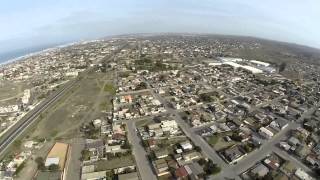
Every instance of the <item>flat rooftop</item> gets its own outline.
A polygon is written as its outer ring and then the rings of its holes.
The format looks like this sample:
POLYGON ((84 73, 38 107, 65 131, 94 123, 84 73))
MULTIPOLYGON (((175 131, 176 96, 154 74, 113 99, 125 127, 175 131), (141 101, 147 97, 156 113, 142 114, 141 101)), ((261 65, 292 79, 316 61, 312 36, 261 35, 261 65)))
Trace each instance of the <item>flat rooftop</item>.
POLYGON ((69 146, 68 144, 64 143, 56 142, 48 154, 47 159, 50 158, 59 158, 59 166, 61 170, 63 170, 65 166, 65 163, 67 158, 67 154, 69 146))

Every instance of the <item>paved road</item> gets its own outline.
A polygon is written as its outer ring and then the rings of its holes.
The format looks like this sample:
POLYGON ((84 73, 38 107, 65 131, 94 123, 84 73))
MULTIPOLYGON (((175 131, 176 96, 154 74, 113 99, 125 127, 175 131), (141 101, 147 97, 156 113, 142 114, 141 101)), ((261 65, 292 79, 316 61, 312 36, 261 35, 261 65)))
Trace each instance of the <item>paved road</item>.
MULTIPOLYGON (((275 152, 289 160, 294 163, 297 167, 301 168, 307 172, 311 172, 311 169, 306 166, 298 160, 278 149, 276 146, 283 138, 285 138, 289 131, 293 130, 300 126, 298 123, 293 121, 294 122, 289 122, 287 127, 274 136, 273 138, 265 142, 260 148, 249 154, 241 160, 235 165, 231 165, 224 169, 222 171, 218 176, 221 177, 234 177, 234 174, 238 175, 245 171, 264 158, 269 154, 273 152, 275 152)), ((312 114, 318 106, 316 106, 303 113, 298 122, 302 121, 304 118, 312 114)))
MULTIPOLYGON (((31 124, 36 120, 39 115, 57 101, 76 84, 80 77, 89 72, 94 70, 94 68, 88 68, 88 69, 79 75, 79 77, 66 83, 63 87, 58 90, 51 95, 45 100, 32 110, 26 115, 17 123, 12 127, 4 134, 1 136, 0 141, 0 159, 4 156, 7 149, 31 124)), ((125 44, 111 55, 105 57, 100 61, 103 61, 108 60, 112 58, 125 47, 128 45, 126 44, 125 44)))
POLYGON ((68 82, 63 88, 62 88, 56 92, 43 102, 34 109, 32 110, 16 124, 10 129, 1 137, 0 144, 0 156, 1 158, 4 154, 9 145, 13 143, 16 138, 23 133, 25 129, 31 125, 43 111, 47 109, 55 102, 61 97, 76 84, 76 80, 68 82))
MULTIPOLYGON (((239 179, 238 175, 245 171, 264 158, 269 154, 271 154, 274 150, 278 152, 279 151, 275 149, 275 145, 281 141, 287 134, 291 130, 295 129, 300 126, 295 122, 289 122, 288 126, 277 134, 271 139, 265 142, 260 148, 249 154, 241 160, 235 165, 227 165, 220 157, 201 137, 194 133, 194 131, 182 120, 177 111, 167 106, 166 100, 152 90, 151 92, 159 101, 165 105, 166 109, 169 113, 173 114, 175 119, 181 128, 188 137, 198 146, 200 146, 204 154, 222 167, 222 171, 218 175, 210 177, 213 179, 217 179, 232 178, 239 179)), ((294 164, 309 172, 311 171, 307 167, 297 160, 293 160, 289 155, 285 156, 286 155, 282 153, 281 155, 287 157, 288 160, 298 161, 294 164)), ((301 121, 305 117, 311 114, 315 108, 313 108, 303 114, 300 119, 301 121)), ((261 105, 270 104, 286 96, 281 96, 270 101, 264 103, 261 105)), ((261 107, 260 103, 257 108, 261 107)), ((147 82, 148 86, 150 84, 147 82)))
POLYGON ((299 160, 294 157, 281 149, 277 147, 273 147, 273 152, 277 153, 279 155, 283 158, 289 161, 294 164, 295 167, 299 167, 300 168, 311 175, 313 174, 313 171, 299 160))
POLYGON ((141 140, 138 136, 136 131, 135 122, 136 121, 129 120, 131 121, 126 121, 128 132, 128 139, 131 144, 132 144, 133 152, 140 175, 143 180, 155 180, 157 179, 152 169, 150 162, 147 157, 147 154, 143 146, 142 145, 141 140))
POLYGON ((85 140, 81 138, 75 138, 77 139, 72 139, 70 143, 70 152, 66 166, 66 171, 65 176, 67 180, 79 180, 81 175, 81 162, 80 160, 81 156, 81 152, 84 148, 85 144, 85 140))
MULTIPOLYGON (((215 163, 221 165, 219 166, 224 167, 227 165, 220 157, 211 147, 208 143, 203 140, 203 138, 193 132, 189 126, 180 116, 177 111, 169 107, 168 106, 166 100, 163 98, 158 94, 156 94, 152 89, 151 91, 152 95, 156 98, 163 104, 164 104, 165 108, 166 109, 168 113, 172 114, 174 118, 179 126, 187 136, 191 139, 193 143, 201 148, 203 153, 215 163)), ((149 87, 150 89, 150 84, 147 82, 146 82, 149 87)))

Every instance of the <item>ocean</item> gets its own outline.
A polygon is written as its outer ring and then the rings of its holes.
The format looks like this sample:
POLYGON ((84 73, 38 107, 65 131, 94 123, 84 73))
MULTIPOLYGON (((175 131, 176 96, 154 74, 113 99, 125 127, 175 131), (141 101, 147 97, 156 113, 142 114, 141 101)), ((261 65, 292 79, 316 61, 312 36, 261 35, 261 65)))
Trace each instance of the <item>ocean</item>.
POLYGON ((55 47, 66 43, 61 43, 57 44, 50 44, 42 46, 39 46, 22 49, 16 50, 0 53, 0 65, 8 63, 15 59, 29 54, 34 53, 45 50, 46 49, 55 47))

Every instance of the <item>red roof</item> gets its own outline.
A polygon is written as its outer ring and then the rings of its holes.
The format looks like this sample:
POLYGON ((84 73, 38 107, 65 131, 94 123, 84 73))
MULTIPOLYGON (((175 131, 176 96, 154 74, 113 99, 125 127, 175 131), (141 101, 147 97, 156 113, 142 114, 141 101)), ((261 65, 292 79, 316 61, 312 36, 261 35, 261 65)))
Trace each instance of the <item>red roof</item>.
POLYGON ((181 168, 176 169, 175 173, 176 177, 181 177, 179 178, 187 177, 188 176, 188 172, 187 171, 184 167, 179 167, 181 168))
POLYGON ((153 139, 148 139, 148 142, 149 146, 153 146, 156 145, 156 141, 153 139))
POLYGON ((112 138, 118 140, 125 140, 126 139, 125 135, 118 133, 116 133, 112 135, 112 138))

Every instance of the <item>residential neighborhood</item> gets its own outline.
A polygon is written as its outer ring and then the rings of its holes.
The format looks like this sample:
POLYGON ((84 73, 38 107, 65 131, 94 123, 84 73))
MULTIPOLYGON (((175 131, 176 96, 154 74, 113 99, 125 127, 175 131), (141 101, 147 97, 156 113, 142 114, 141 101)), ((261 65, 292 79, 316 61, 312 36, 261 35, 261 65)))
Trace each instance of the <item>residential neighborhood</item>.
MULTIPOLYGON (((175 36, 120 38, 82 43, 63 48, 52 49, 0 68, 1 81, 22 83, 17 94, 9 101, 0 101, 1 134, 26 118, 26 114, 39 111, 36 106, 47 102, 44 98, 59 96, 59 88, 75 81, 82 85, 70 86, 63 98, 39 116, 38 120, 28 126, 34 127, 21 138, 12 142, 13 151, 1 161, 0 179, 21 179, 25 177, 42 180, 51 177, 59 179, 79 179, 83 180, 106 179, 132 180, 137 179, 245 179, 275 179, 280 180, 291 179, 310 180, 319 178, 320 152, 319 137, 320 107, 319 76, 311 76, 307 73, 319 73, 316 66, 308 66, 311 70, 304 70, 304 81, 290 78, 279 71, 279 64, 266 59, 250 59, 241 56, 235 52, 245 48, 258 49, 263 45, 253 42, 226 41, 195 37, 175 36), (58 59, 69 59, 64 61, 58 59)), ((298 61, 288 65, 287 70, 300 67, 298 61)))

